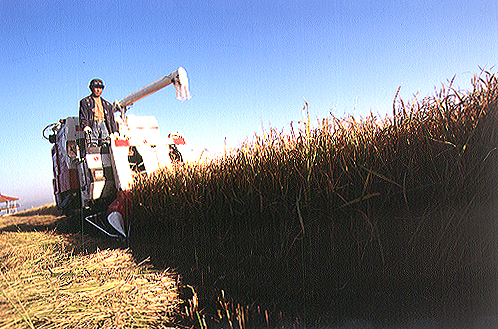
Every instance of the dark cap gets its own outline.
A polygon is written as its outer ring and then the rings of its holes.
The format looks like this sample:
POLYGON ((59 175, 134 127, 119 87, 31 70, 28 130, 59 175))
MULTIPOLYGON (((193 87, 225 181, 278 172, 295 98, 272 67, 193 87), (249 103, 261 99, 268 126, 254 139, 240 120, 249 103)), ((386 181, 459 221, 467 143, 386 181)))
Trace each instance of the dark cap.
POLYGON ((100 79, 94 79, 90 81, 89 89, 97 88, 104 88, 104 84, 102 80, 100 79))

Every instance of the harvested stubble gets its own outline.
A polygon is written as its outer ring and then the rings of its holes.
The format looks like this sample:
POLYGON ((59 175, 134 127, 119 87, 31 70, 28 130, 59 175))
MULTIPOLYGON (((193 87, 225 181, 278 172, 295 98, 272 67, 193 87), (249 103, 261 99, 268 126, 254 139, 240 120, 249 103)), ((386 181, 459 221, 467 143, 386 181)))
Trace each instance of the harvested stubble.
POLYGON ((200 286, 213 285, 234 295, 246 305, 263 305, 273 311, 285 310, 292 317, 320 321, 325 318, 391 316, 407 313, 426 316, 443 312, 470 313, 488 306, 478 295, 490 290, 487 281, 497 276, 493 264, 497 255, 496 220, 493 213, 497 211, 498 161, 498 81, 492 73, 484 72, 473 80, 473 90, 465 94, 454 89, 451 84, 436 95, 406 106, 402 100, 395 104, 393 117, 381 120, 373 116, 360 120, 353 118, 323 120, 319 128, 284 133, 274 130, 245 144, 236 152, 206 165, 180 167, 173 171, 163 171, 139 182, 133 187, 132 243, 154 246, 157 264, 167 260, 195 274, 200 286))
POLYGON ((157 272, 143 266, 137 266, 129 252, 125 250, 102 250, 93 254, 79 255, 71 253, 70 237, 66 237, 49 232, 5 232, 0 234, 0 328, 151 328, 166 328, 171 321, 178 303, 177 285, 175 275, 167 271, 157 272))
POLYGON ((43 230, 44 228, 55 227, 57 220, 62 217, 62 213, 56 209, 55 203, 43 206, 4 216, 0 218, 0 230, 5 231, 18 231, 22 227, 30 227, 33 231, 34 229, 43 230))
POLYGON ((10 216, 17 217, 21 217, 42 216, 61 216, 62 212, 61 211, 57 209, 56 205, 52 203, 53 204, 47 204, 43 206, 33 208, 25 210, 13 214, 10 216))

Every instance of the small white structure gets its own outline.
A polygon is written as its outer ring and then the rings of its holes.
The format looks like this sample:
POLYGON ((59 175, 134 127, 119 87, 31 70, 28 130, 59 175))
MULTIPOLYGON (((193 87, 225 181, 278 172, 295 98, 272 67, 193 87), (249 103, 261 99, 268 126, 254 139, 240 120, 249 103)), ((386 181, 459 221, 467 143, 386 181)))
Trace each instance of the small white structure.
POLYGON ((0 195, 0 215, 2 216, 7 214, 16 213, 19 206, 17 202, 19 199, 15 197, 6 196, 1 194, 0 195))

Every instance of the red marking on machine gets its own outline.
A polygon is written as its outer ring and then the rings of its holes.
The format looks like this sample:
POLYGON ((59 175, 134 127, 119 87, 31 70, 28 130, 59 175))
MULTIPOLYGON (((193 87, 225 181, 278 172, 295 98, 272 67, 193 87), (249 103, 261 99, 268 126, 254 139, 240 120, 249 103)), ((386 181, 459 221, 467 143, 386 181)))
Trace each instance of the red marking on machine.
POLYGON ((126 146, 130 146, 130 142, 129 139, 117 139, 113 142, 115 142, 115 146, 118 147, 126 146))
POLYGON ((178 145, 185 145, 186 143, 183 137, 173 137, 172 139, 175 144, 178 145))

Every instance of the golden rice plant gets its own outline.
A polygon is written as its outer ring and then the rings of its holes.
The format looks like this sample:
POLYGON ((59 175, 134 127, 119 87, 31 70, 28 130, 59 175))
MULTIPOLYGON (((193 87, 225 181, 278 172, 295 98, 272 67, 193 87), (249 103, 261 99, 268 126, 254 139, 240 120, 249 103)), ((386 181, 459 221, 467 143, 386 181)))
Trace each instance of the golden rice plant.
MULTIPOLYGON (((435 95, 407 105, 402 99, 393 104, 393 117, 340 118, 332 117, 320 121, 317 128, 292 129, 288 132, 272 129, 243 143, 240 148, 205 165, 188 164, 171 170, 165 169, 139 181, 132 189, 131 244, 137 248, 145 248, 156 264, 183 267, 199 285, 213 285, 231 292, 247 305, 255 301, 270 308, 287 308, 301 315, 323 308, 341 314, 368 301, 367 295, 380 303, 394 301, 395 287, 422 286, 424 282, 468 282, 470 264, 489 271, 488 257, 479 252, 495 244, 491 232, 493 217, 479 211, 493 206, 497 180, 496 169, 498 86, 496 76, 488 71, 473 78, 473 90, 467 93, 454 89, 452 80, 435 95)), ((434 293, 432 300, 442 297, 434 293)))

